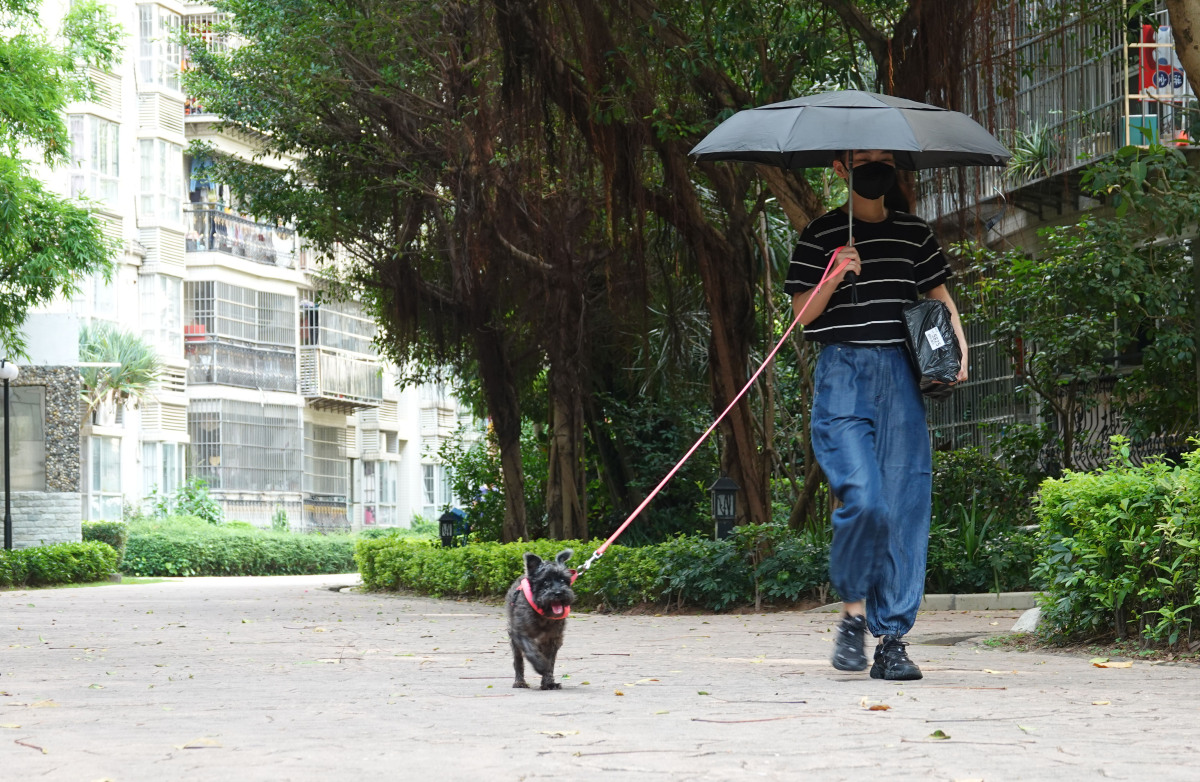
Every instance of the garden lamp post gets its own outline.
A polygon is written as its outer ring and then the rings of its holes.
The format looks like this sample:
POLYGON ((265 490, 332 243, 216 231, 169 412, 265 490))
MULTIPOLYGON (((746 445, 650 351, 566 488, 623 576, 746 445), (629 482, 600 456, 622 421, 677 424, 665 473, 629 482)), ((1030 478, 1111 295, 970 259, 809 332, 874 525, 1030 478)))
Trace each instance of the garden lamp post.
POLYGON ((452 547, 454 544, 454 528, 458 518, 455 514, 448 510, 439 517, 439 534, 443 547, 452 547))
POLYGON ((3 382, 4 431, 3 436, 4 468, 4 491, 5 495, 4 510, 4 550, 12 550, 12 533, 10 477, 11 471, 10 460, 10 421, 11 417, 10 396, 10 381, 17 379, 19 372, 18 367, 5 359, 0 359, 0 378, 3 382))
POLYGON ((736 521, 736 510, 737 496, 740 486, 728 476, 722 475, 710 488, 714 521, 714 539, 726 539, 731 533, 736 521))

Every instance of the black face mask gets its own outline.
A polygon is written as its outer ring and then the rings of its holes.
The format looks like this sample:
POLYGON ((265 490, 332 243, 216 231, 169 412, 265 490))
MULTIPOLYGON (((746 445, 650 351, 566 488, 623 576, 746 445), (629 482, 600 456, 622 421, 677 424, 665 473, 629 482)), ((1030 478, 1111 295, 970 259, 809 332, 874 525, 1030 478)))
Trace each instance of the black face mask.
POLYGON ((883 197, 896 183, 896 171, 894 166, 878 161, 858 165, 853 168, 853 191, 865 199, 873 200, 883 197))

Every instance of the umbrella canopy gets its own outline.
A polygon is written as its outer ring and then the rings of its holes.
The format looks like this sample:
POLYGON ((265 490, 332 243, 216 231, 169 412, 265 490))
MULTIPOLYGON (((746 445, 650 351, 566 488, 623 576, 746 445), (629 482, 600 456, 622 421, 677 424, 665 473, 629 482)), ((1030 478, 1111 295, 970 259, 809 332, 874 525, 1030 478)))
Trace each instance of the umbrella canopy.
POLYGON ((893 151, 897 167, 910 170, 954 166, 1003 166, 1012 154, 981 126, 963 113, 891 96, 852 90, 826 93, 739 111, 708 134, 690 153, 700 160, 755 162, 790 169, 828 166, 835 151, 879 149, 893 151))

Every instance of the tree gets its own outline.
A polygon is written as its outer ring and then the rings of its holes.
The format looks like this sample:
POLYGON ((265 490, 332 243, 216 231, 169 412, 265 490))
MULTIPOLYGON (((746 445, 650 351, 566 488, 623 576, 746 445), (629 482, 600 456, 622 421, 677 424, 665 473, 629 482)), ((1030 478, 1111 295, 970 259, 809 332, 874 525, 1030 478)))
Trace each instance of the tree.
POLYGON ((81 361, 89 363, 103 363, 116 365, 100 367, 92 366, 82 368, 82 398, 89 414, 108 404, 123 406, 131 403, 135 406, 144 399, 159 380, 162 370, 162 364, 155 349, 140 337, 107 324, 92 324, 81 329, 79 337, 79 353, 81 361))
POLYGON ((93 0, 72 3, 59 34, 62 43, 49 40, 39 22, 39 0, 0 0, 0 67, 6 87, 0 91, 0 302, 0 342, 14 355, 24 355, 25 345, 20 329, 31 309, 76 291, 76 281, 89 273, 109 271, 113 252, 86 206, 49 192, 33 173, 25 154, 31 150, 48 166, 60 166, 70 159, 70 144, 63 111, 69 102, 83 99, 91 92, 86 69, 107 67, 117 62, 121 28, 112 22, 104 5, 93 0))
POLYGON ((1130 146, 1086 173, 1083 182, 1093 196, 1106 200, 1113 213, 1087 213, 1074 225, 1046 229, 1037 252, 1013 250, 1002 253, 980 250, 976 257, 982 283, 970 293, 993 335, 1007 348, 1020 376, 1056 425, 1057 450, 1066 469, 1076 468, 1089 445, 1078 440, 1080 414, 1104 401, 1092 382, 1104 378, 1116 383, 1112 401, 1137 437, 1193 431, 1196 414, 1195 290, 1191 254, 1183 239, 1200 218, 1200 178, 1180 151, 1159 147, 1146 151, 1130 146), (1113 372, 1119 356, 1137 348, 1141 363, 1129 374, 1113 372))
POLYGON ((1177 54, 1194 92, 1200 95, 1200 6, 1193 0, 1165 0, 1172 28, 1177 54))

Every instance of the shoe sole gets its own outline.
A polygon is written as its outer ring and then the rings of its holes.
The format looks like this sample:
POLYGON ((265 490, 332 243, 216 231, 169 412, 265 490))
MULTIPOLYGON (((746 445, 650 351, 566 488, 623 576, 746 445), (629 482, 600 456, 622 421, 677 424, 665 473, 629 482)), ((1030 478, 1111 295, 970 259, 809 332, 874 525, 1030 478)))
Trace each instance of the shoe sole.
POLYGON ((923 675, 919 670, 915 672, 915 675, 899 676, 888 676, 885 671, 880 671, 877 667, 873 666, 870 672, 870 677, 874 679, 878 679, 894 681, 913 681, 922 679, 923 675))
POLYGON ((841 663, 836 659, 832 659, 831 663, 834 668, 841 671, 852 672, 859 672, 867 669, 868 663, 865 659, 860 666, 855 667, 853 664, 841 663))

